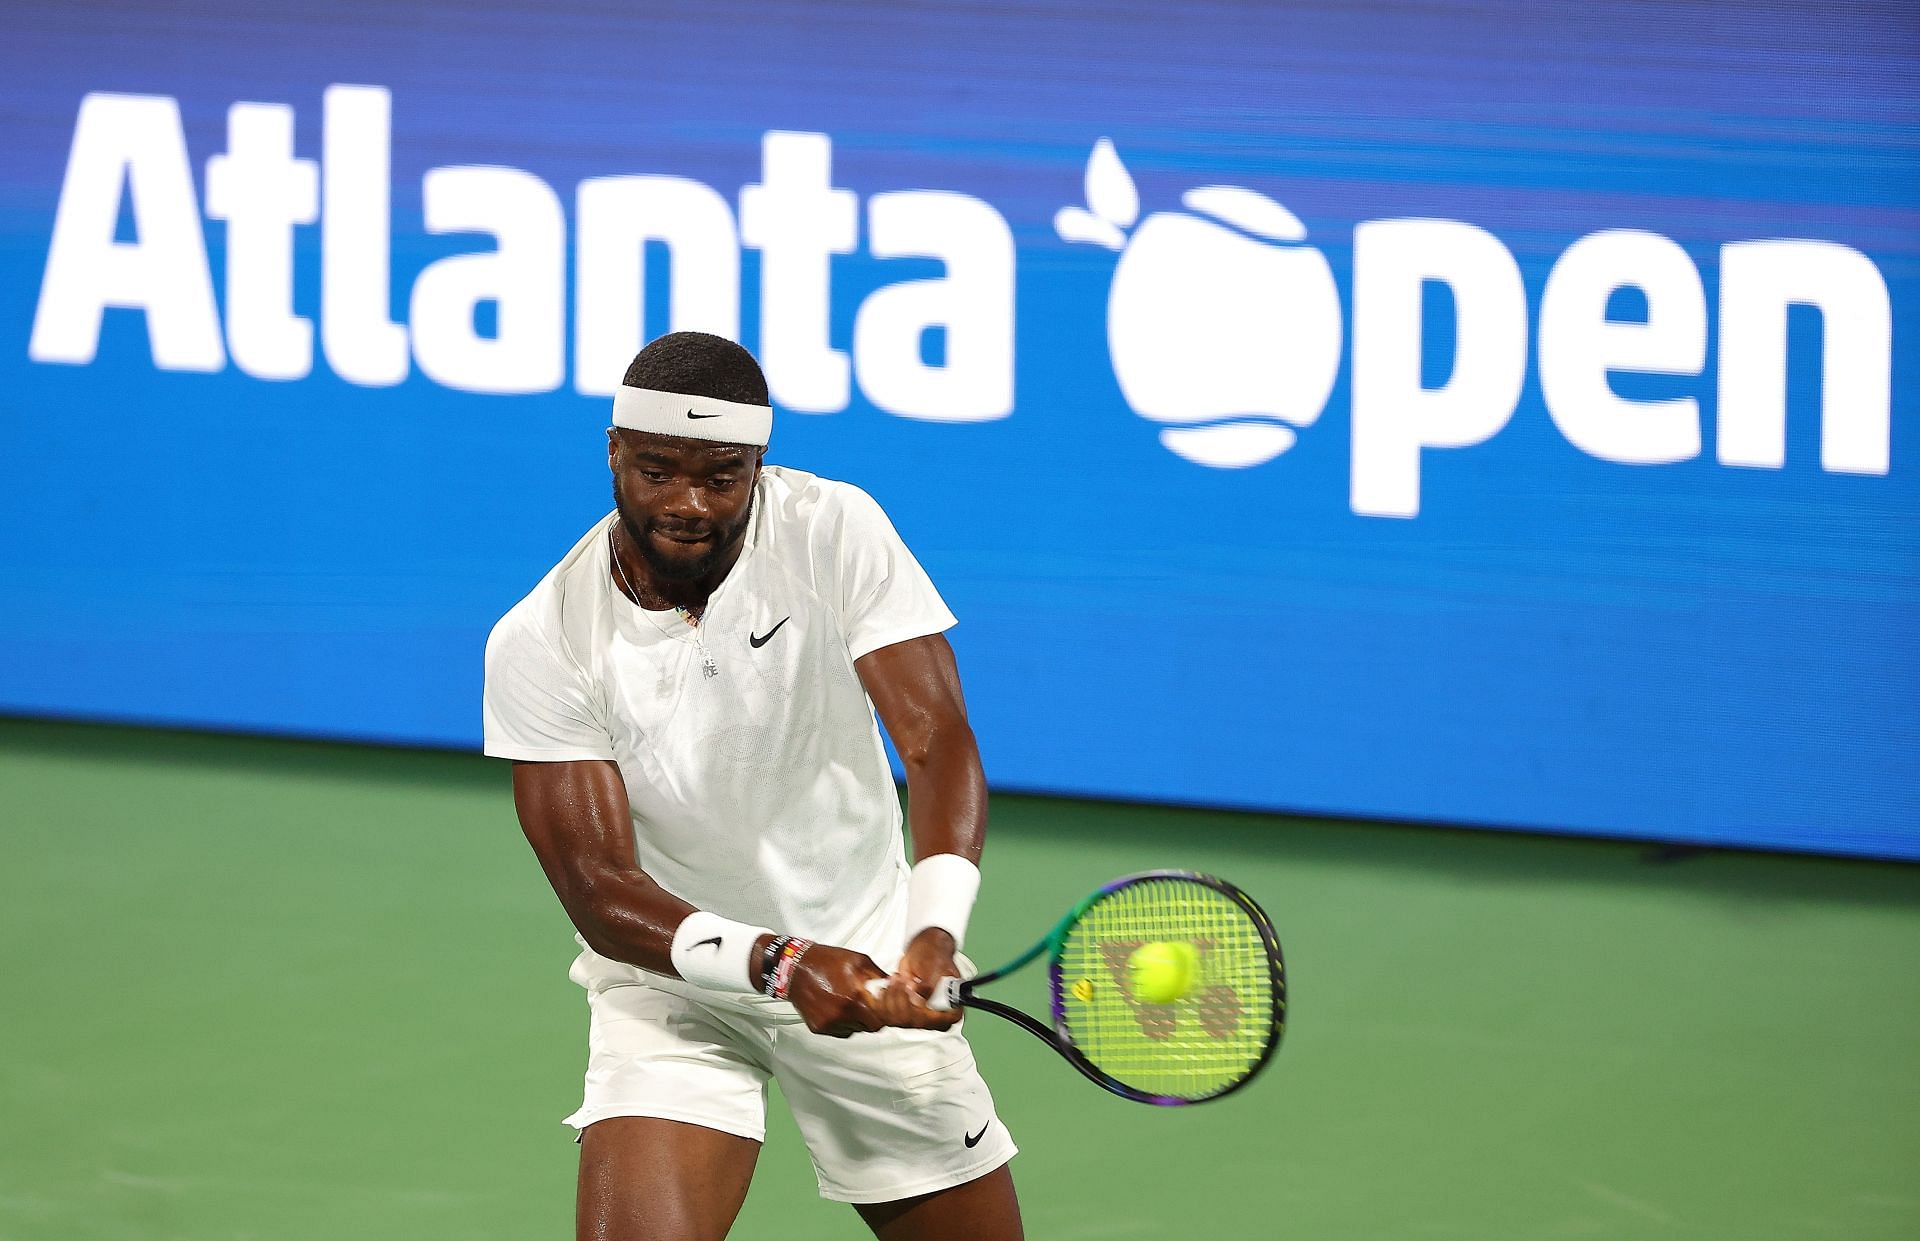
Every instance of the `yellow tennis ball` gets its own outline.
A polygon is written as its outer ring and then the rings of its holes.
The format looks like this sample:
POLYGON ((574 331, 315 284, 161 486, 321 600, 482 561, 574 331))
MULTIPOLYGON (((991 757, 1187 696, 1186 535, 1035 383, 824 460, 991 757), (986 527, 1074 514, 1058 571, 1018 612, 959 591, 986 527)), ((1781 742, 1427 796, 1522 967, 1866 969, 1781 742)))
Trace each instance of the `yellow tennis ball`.
POLYGON ((1199 973, 1198 955, 1192 944, 1184 941, 1155 941, 1143 945, 1131 954, 1128 961, 1128 978, 1135 999, 1148 1004, 1171 1004, 1185 997, 1193 988, 1199 973))

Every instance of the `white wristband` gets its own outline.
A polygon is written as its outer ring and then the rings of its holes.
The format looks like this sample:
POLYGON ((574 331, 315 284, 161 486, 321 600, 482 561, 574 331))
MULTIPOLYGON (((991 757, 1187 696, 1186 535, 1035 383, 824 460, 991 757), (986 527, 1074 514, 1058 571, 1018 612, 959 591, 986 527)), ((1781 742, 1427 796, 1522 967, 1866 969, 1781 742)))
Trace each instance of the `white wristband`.
POLYGON ((670 952, 672 964, 682 979, 713 991, 754 994, 758 991, 749 969, 755 943, 762 934, 772 934, 768 929, 730 920, 706 911, 694 911, 681 922, 673 937, 670 952))
POLYGON ((963 945, 970 916, 980 886, 980 872, 974 863, 956 854, 944 853, 923 858, 913 867, 910 878, 906 920, 906 942, 910 944, 920 930, 936 927, 949 931, 955 942, 956 950, 963 945))

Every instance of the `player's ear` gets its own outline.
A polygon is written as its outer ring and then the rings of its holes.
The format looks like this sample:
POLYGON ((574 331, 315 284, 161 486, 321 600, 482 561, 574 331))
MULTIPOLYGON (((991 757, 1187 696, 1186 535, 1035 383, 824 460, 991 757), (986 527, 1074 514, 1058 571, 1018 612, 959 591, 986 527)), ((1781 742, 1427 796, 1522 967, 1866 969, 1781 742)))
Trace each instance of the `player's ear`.
POLYGON ((618 429, 610 426, 607 430, 608 440, 608 462, 610 471, 617 472, 617 461, 620 443, 618 436, 618 429))

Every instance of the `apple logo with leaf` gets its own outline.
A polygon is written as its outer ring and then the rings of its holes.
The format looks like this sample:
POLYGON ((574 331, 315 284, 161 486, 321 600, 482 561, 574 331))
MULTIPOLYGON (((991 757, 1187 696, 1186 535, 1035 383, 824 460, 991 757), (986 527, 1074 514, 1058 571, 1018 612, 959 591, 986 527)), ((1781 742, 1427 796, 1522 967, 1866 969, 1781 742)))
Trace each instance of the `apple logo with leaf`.
POLYGON ((1188 212, 1155 212, 1139 223, 1139 193, 1110 140, 1102 137, 1093 148, 1084 177, 1087 207, 1068 206, 1055 214, 1055 230, 1066 242, 1095 244, 1120 253, 1110 288, 1107 319, 1110 357, 1122 394, 1137 414, 1160 424, 1161 445, 1191 462, 1217 468, 1242 468, 1267 462, 1294 445, 1297 429, 1317 421, 1336 380, 1342 343, 1342 316, 1333 274, 1323 254, 1304 244, 1307 229, 1289 210, 1265 195, 1239 186, 1208 186, 1188 190, 1181 199, 1188 212))

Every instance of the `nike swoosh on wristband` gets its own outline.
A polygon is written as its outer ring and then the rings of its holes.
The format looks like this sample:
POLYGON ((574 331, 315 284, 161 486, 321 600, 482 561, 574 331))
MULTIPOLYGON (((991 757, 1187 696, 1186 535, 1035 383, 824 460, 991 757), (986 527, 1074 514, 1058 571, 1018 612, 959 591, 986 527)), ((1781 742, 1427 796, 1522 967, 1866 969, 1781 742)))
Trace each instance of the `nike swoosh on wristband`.
POLYGON ((978 1133, 964 1136, 964 1142, 966 1147, 970 1149, 976 1146, 991 1126, 992 1121, 990 1119, 978 1133))
POLYGON ((791 619, 790 615, 784 618, 765 634, 757 636, 750 634, 750 644, 753 648, 758 649, 771 639, 787 621, 791 619))
POLYGON ((717 952, 718 947, 722 945, 722 937, 718 936, 696 942, 691 945, 691 949, 710 945, 715 947, 717 952))

